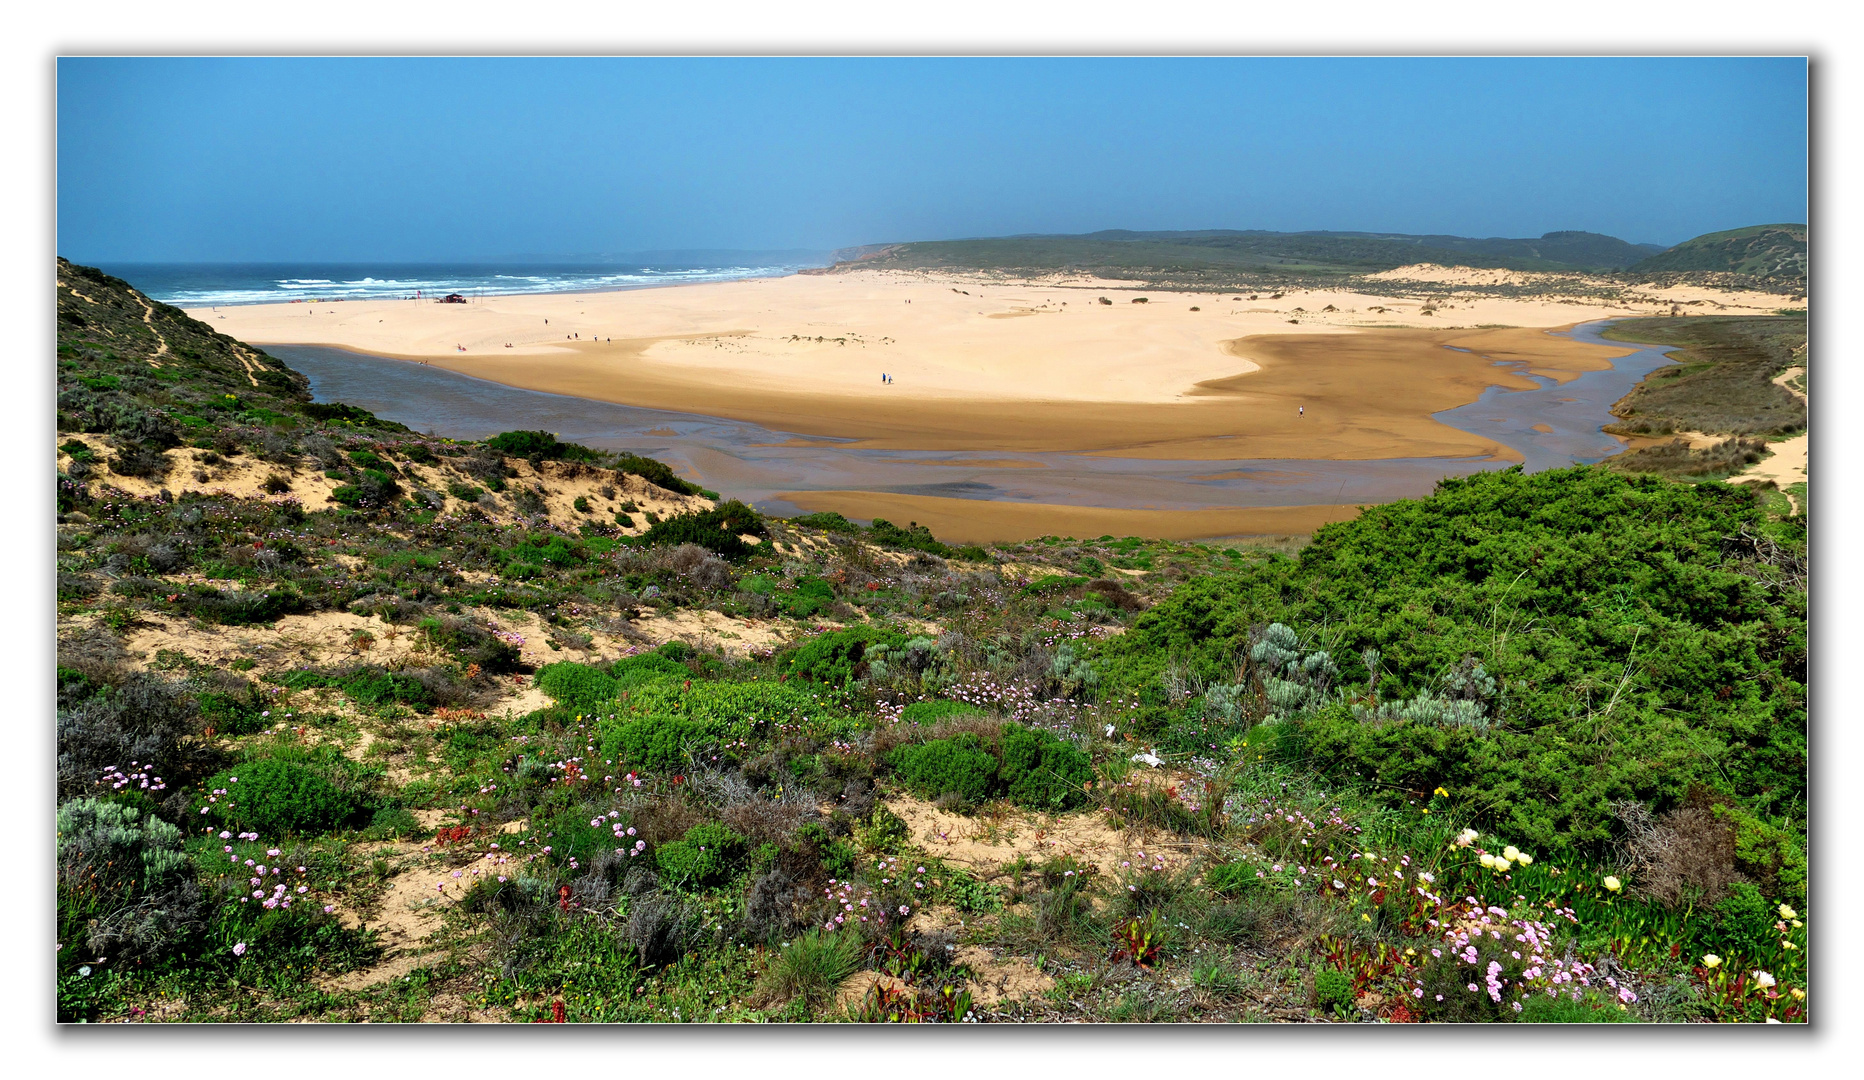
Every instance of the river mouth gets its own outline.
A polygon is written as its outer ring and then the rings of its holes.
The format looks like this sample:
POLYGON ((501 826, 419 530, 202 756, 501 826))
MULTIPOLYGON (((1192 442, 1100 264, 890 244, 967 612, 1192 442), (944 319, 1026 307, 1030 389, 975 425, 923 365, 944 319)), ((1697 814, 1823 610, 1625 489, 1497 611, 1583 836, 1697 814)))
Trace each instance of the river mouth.
MULTIPOLYGON (((1439 480, 1508 466, 1488 456, 1446 458, 1169 460, 1054 452, 951 452, 860 448, 832 438, 781 431, 744 421, 623 405, 511 387, 413 361, 378 357, 324 346, 270 345, 265 349, 308 377, 315 400, 348 403, 430 435, 469 440, 521 428, 548 430, 567 441, 658 458, 692 481, 780 516, 800 512, 781 492, 860 491, 1001 502, 1151 510, 1374 504, 1429 494, 1439 480)), ((1538 390, 1489 389, 1474 403, 1435 414, 1440 422, 1509 446, 1524 455, 1528 471, 1598 460, 1622 450, 1623 443, 1599 429, 1612 419, 1608 409, 1648 372, 1667 362, 1656 349, 1644 348, 1558 387, 1546 379, 1538 390)), ((1595 343, 1603 321, 1573 329, 1575 339, 1595 343)))
POLYGON ((1609 409, 1655 369, 1674 363, 1666 354, 1676 346, 1653 346, 1605 339, 1600 334, 1617 319, 1585 323, 1557 335, 1584 343, 1609 345, 1636 351, 1613 359, 1608 370, 1588 372, 1563 384, 1518 370, 1518 364, 1498 363, 1541 385, 1535 390, 1516 390, 1491 386, 1473 403, 1433 414, 1433 418, 1447 425, 1500 442, 1522 454, 1526 473, 1596 462, 1624 451, 1627 442, 1601 430, 1614 419, 1609 409))

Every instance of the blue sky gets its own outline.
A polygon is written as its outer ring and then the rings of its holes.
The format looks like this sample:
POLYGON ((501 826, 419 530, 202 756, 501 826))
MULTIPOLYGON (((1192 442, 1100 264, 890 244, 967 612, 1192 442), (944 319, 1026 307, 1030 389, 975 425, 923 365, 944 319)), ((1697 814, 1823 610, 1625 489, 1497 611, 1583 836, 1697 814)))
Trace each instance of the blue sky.
POLYGON ((409 261, 698 248, 825 248, 886 241, 1105 229, 1327 229, 1522 236, 1575 228, 1668 245, 1710 230, 1806 218, 1806 69, 1799 59, 510 59, 75 59, 58 62, 58 252, 80 261, 409 261))

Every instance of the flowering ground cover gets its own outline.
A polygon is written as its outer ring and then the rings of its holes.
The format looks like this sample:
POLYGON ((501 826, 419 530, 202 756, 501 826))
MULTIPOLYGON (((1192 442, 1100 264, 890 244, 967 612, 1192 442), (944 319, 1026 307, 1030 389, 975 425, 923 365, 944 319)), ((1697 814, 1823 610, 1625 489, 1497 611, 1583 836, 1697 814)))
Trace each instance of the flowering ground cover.
POLYGON ((290 370, 100 276, 61 264, 56 1015, 63 1021, 884 1022, 1799 1022, 1809 1015, 1804 526, 1737 489, 1581 469, 1477 476, 1296 541, 1193 545, 1101 536, 957 550, 912 525, 865 527, 823 514, 787 523, 714 499, 645 459, 589 451, 530 431, 478 445, 420 436, 346 407, 310 405, 290 370), (188 486, 165 458, 183 448, 274 467, 284 489, 242 494, 188 486), (340 482, 320 501, 293 497, 309 475, 340 482))

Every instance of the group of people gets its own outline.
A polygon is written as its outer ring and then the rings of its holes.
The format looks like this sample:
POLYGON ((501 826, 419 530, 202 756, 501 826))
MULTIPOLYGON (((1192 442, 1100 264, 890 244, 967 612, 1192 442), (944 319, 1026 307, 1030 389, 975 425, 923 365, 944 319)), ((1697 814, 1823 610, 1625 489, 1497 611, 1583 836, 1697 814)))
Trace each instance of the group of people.
POLYGON ((883 384, 889 384, 893 381, 888 373, 881 373, 881 380, 883 384))

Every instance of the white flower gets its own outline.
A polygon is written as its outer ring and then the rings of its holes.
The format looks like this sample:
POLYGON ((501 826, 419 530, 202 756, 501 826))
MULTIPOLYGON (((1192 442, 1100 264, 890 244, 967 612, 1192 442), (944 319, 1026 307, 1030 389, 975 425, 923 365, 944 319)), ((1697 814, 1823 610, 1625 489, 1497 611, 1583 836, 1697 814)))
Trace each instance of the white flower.
POLYGON ((1762 988, 1770 988, 1776 985, 1776 980, 1769 972, 1763 971, 1755 971, 1754 974, 1756 985, 1762 988))
POLYGON ((1617 892, 1621 890, 1622 884, 1618 878, 1614 876, 1606 876, 1603 880, 1602 884, 1608 891, 1617 892))
POLYGON ((1520 853, 1517 858, 1518 864, 1524 867, 1532 864, 1533 858, 1529 855, 1525 853, 1520 853))
POLYGON ((1477 831, 1472 828, 1466 828, 1456 836, 1456 844, 1460 847, 1466 847, 1473 843, 1480 835, 1477 831))
POLYGON ((1778 906, 1778 911, 1781 918, 1790 920, 1797 918, 1797 913, 1793 908, 1783 903, 1778 906))
POLYGON ((1713 969, 1719 966, 1723 960, 1720 957, 1712 953, 1703 955, 1702 960, 1703 966, 1713 969))

